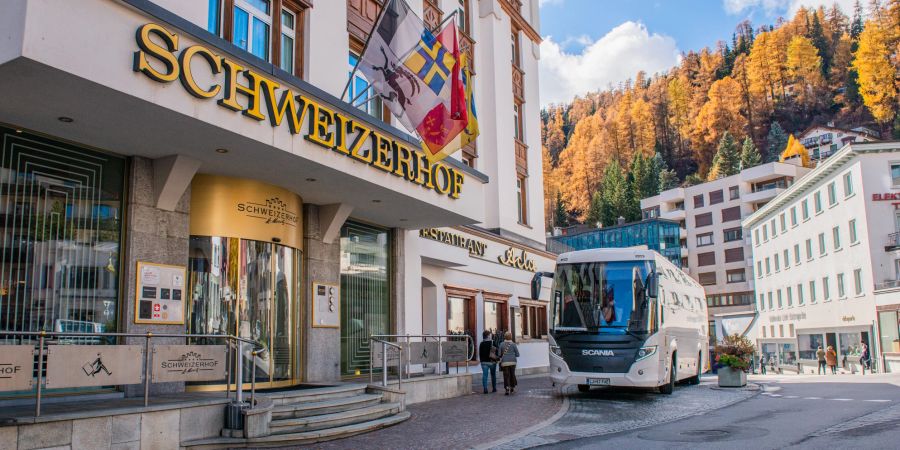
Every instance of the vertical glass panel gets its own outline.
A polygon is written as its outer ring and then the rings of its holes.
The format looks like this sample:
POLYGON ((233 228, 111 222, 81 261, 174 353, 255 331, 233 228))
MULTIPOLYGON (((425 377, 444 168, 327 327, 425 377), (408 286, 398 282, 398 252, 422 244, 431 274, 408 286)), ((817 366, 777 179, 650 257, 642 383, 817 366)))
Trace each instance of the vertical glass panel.
POLYGON ((274 381, 291 379, 293 363, 293 317, 293 300, 296 290, 295 286, 297 281, 296 266, 299 262, 297 251, 288 247, 280 246, 275 246, 275 267, 274 278, 275 300, 273 314, 273 344, 272 351, 274 367, 273 376, 274 381))
MULTIPOLYGON (((0 262, 0 329, 25 331, 117 332, 120 234, 125 163, 123 159, 0 127, 2 147, 0 158, 0 216, 3 244, 0 262)), ((68 339, 64 343, 98 344, 106 342, 99 338, 68 339)))
POLYGON ((898 326, 898 315, 897 311, 882 311, 878 313, 881 343, 881 348, 883 352, 897 352, 898 348, 894 344, 900 346, 900 332, 900 326, 898 326))
POLYGON ((390 270, 390 242, 388 230, 350 222, 343 226, 341 232, 341 305, 340 309, 341 321, 341 369, 343 374, 353 374, 358 370, 367 370, 370 352, 368 339, 372 335, 389 333, 391 329, 389 276, 390 270))
POLYGON ((295 29, 294 20, 294 15, 282 9, 281 15, 281 19, 282 27, 288 29, 293 30, 295 29))
POLYGON ((484 302, 484 325, 485 329, 495 333, 500 329, 500 304, 493 302, 484 302))
POLYGON ((467 329, 466 299, 457 297, 448 297, 448 332, 459 334, 464 333, 467 329))
POLYGON ((208 0, 208 16, 207 31, 216 35, 220 34, 220 20, 221 9, 220 0, 208 0))
POLYGON ((270 9, 270 2, 267 0, 242 0, 248 4, 252 7, 266 14, 269 14, 270 9))
POLYGON ((241 8, 235 7, 233 15, 233 43, 240 48, 244 50, 248 50, 249 18, 248 13, 241 8))
POLYGON ((254 17, 253 22, 251 53, 260 58, 268 61, 269 57, 269 25, 262 21, 254 17))
MULTIPOLYGON (((235 280, 229 270, 229 259, 238 256, 228 251, 228 238, 212 237, 190 237, 189 262, 191 294, 191 301, 189 313, 189 332, 195 334, 233 334, 235 320, 234 316, 235 286, 232 285, 235 280)), ((211 344, 219 344, 222 342, 207 342, 211 344)))
POLYGON ((281 44, 280 68, 292 74, 294 70, 294 39, 288 36, 282 35, 281 44))
MULTIPOLYGON (((270 316, 274 301, 274 294, 272 286, 272 247, 270 243, 242 240, 241 245, 241 261, 243 268, 239 282, 241 286, 241 293, 239 297, 238 312, 239 321, 238 328, 238 336, 251 339, 271 349, 270 316)), ((270 382, 271 368, 270 360, 272 352, 264 352, 262 356, 257 356, 251 361, 250 349, 245 347, 243 357, 244 378, 245 382, 249 382, 252 375, 259 382, 270 382)))

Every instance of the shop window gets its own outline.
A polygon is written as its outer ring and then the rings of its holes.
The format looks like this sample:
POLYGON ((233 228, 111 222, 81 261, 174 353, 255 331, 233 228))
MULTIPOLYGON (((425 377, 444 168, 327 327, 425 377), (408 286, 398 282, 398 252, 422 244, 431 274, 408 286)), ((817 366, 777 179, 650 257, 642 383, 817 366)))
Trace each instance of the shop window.
POLYGON ((527 202, 526 181, 526 177, 518 174, 516 182, 517 212, 518 223, 524 225, 528 225, 527 214, 527 202))
POLYGON ((713 233, 705 233, 697 236, 697 247, 707 246, 713 244, 713 233))
POLYGON ((521 324, 517 324, 518 336, 528 339, 543 339, 547 334, 547 306, 536 304, 529 302, 521 302, 520 307, 516 308, 521 318, 521 324))
POLYGON ((816 360, 816 352, 820 346, 824 349, 826 348, 824 337, 822 334, 804 334, 802 333, 797 335, 799 355, 800 359, 809 360, 816 360))
POLYGON ((898 320, 898 311, 879 311, 878 316, 881 341, 881 348, 883 352, 891 352, 896 353, 900 352, 900 320, 898 320))
POLYGON ((739 228, 735 228, 727 229, 723 231, 723 238, 724 242, 728 242, 737 241, 742 239, 742 228, 738 227, 739 228))
MULTIPOLYGON (((839 333, 839 342, 840 354, 847 357, 850 361, 857 361, 861 353, 861 344, 863 341, 859 332, 853 332, 851 333, 839 333)), ((870 347, 870 354, 872 351, 870 347)))
POLYGON ((302 77, 303 67, 303 30, 304 14, 309 5, 305 0, 208 0, 207 31, 230 41, 238 47, 298 77, 302 77))
POLYGON ((738 199, 740 195, 738 186, 731 186, 733 187, 729 187, 729 198, 730 200, 734 200, 738 199))
MULTIPOLYGON (((120 332, 118 319, 121 315, 118 277, 122 270, 120 254, 126 170, 126 159, 24 132, 0 128, 3 157, 0 161, 3 183, 5 221, 0 222, 5 245, 0 274, 0 329, 21 331, 120 332)), ((98 344, 107 342, 98 338, 86 338, 79 343, 98 344)), ((33 342, 26 338, 23 343, 33 342)))
POLYGON ((474 329, 471 319, 470 321, 472 303, 472 299, 458 296, 448 295, 447 300, 447 328, 448 334, 473 334, 474 329))

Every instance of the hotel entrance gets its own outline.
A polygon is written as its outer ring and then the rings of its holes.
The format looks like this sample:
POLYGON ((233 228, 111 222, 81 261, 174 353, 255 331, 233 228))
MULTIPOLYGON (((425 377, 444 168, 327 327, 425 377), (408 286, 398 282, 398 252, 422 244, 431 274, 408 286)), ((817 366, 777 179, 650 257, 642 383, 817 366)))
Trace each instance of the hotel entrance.
POLYGON ((255 340, 267 350, 254 356, 247 347, 242 355, 243 377, 246 384, 255 379, 258 388, 270 388, 294 385, 300 382, 301 320, 302 202, 299 196, 282 188, 251 180, 209 175, 196 175, 192 183, 188 278, 190 289, 187 322, 187 332, 194 334, 227 334, 255 340))

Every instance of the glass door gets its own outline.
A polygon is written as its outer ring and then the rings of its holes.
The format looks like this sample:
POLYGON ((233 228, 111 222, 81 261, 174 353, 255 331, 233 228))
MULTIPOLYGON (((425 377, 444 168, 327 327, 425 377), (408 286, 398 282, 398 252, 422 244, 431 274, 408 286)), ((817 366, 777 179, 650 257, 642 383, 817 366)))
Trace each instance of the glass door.
MULTIPOLYGON (((245 348, 243 352, 243 378, 246 384, 253 377, 260 388, 292 385, 299 382, 299 340, 295 329, 299 312, 299 277, 300 251, 293 248, 266 242, 220 237, 191 237, 190 260, 191 295, 189 332, 195 334, 230 334, 254 340, 266 347, 267 351, 255 356, 251 355, 251 348, 245 348)), ((219 341, 199 339, 197 343, 222 343, 219 341)))

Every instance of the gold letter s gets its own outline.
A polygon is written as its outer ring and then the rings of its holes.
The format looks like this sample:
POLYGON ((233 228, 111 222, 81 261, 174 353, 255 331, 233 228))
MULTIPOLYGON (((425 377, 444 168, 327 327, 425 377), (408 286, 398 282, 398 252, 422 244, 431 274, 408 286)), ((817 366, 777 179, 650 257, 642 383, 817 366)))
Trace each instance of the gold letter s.
POLYGON ((178 61, 173 52, 178 50, 178 36, 169 32, 160 25, 149 23, 140 27, 136 33, 136 41, 140 50, 134 53, 133 71, 142 72, 150 78, 159 82, 172 82, 179 78, 180 68, 178 61), (160 60, 166 66, 166 73, 160 72, 153 68, 147 61, 148 54, 160 60), (165 48, 150 40, 150 33, 156 34, 164 41, 165 48))

